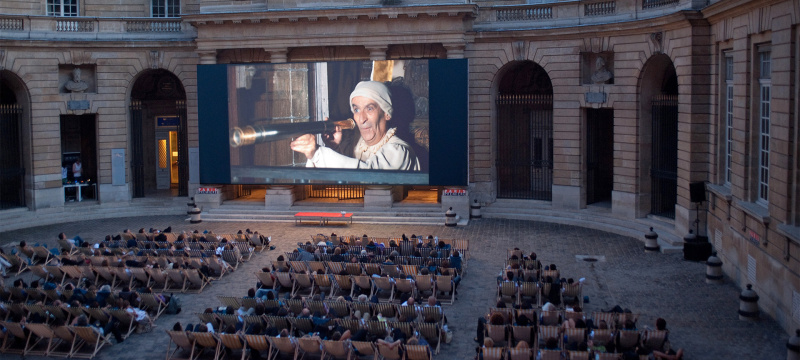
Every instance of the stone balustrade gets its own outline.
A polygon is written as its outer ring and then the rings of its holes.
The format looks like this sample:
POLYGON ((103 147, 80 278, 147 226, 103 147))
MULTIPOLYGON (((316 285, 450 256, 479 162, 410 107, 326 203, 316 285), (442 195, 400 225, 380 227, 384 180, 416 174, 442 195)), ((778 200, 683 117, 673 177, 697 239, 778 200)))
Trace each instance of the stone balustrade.
POLYGON ((60 17, 28 16, 0 15, 0 30, 4 30, 0 38, 6 39, 51 40, 67 39, 80 41, 84 38, 125 41, 145 38, 155 40, 193 40, 196 36, 196 29, 188 23, 181 19, 131 18, 60 17))

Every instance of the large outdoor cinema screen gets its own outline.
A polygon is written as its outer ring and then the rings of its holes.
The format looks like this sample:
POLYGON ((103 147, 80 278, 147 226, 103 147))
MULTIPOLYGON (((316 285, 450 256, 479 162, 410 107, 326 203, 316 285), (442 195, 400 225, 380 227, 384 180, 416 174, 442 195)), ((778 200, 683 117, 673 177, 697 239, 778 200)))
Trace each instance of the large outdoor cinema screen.
POLYGON ((406 60, 319 62, 311 63, 198 65, 198 87, 200 182, 206 184, 360 184, 466 186, 468 170, 468 78, 467 59, 406 60))

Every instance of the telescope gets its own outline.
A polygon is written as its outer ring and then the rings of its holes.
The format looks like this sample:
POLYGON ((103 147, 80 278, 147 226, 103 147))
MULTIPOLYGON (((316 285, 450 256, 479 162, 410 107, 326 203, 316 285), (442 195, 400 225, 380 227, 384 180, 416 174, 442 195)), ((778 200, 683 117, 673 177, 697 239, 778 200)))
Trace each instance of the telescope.
POLYGON ((244 128, 234 127, 230 132, 230 144, 233 148, 244 146, 296 137, 305 134, 317 134, 334 132, 337 125, 342 129, 353 129, 355 126, 355 121, 351 118, 348 119, 339 121, 321 121, 275 124, 257 124, 245 126, 244 128))

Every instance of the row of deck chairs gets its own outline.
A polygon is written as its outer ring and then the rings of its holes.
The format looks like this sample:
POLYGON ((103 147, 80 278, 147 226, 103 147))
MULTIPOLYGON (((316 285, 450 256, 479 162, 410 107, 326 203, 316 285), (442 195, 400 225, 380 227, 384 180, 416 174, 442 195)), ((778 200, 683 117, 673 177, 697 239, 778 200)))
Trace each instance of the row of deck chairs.
MULTIPOLYGON (((53 293, 48 293, 46 298, 38 299, 31 295, 27 298, 36 301, 37 303, 15 302, 13 297, 10 302, 3 302, 3 308, 7 309, 7 314, 3 320, 7 320, 12 317, 17 318, 25 317, 30 319, 30 315, 34 313, 38 314, 49 322, 57 318, 65 323, 70 323, 73 319, 83 315, 102 322, 107 322, 107 316, 101 310, 93 308, 77 307, 72 307, 64 308, 52 305, 52 301, 58 299, 66 302, 70 297, 60 297, 53 290, 53 293)), ((154 293, 133 293, 140 301, 140 308, 146 311, 154 321, 161 315, 166 308, 167 304, 159 300, 154 293)), ((118 293, 109 298, 111 299, 118 297, 118 293)), ((28 291, 29 295, 36 292, 28 291)))
POLYGON ((62 326, 52 328, 45 324, 23 324, 4 321, 0 323, 7 331, 0 336, 4 336, 0 353, 13 354, 19 354, 23 356, 37 356, 83 358, 91 359, 106 345, 111 345, 110 335, 103 336, 92 327, 62 326))
MULTIPOLYGON (((207 254, 206 251, 214 251, 222 244, 215 242, 192 242, 186 243, 174 250, 171 250, 172 244, 165 242, 138 242, 136 247, 127 247, 126 243, 122 241, 112 242, 104 242, 104 249, 109 251, 114 254, 119 255, 131 252, 138 253, 141 251, 156 256, 182 256, 184 252, 188 252, 191 250, 199 250, 200 253, 207 254)), ((245 241, 241 242, 237 241, 231 241, 226 243, 239 249, 243 256, 248 259, 254 253, 260 253, 267 248, 259 244, 255 244, 245 241)), ((82 253, 87 252, 79 250, 82 253)), ((88 252, 92 252, 91 248, 88 252)))
MULTIPOLYGON (((421 252, 419 256, 407 255, 403 254, 395 257, 395 263, 422 266, 427 266, 428 262, 432 260, 436 266, 441 266, 443 261, 449 259, 449 254, 442 257, 431 258, 428 252, 421 252)), ((350 257, 355 256, 361 257, 361 250, 365 250, 363 246, 347 246, 347 252, 342 252, 342 256, 346 257, 348 262, 350 257)), ((328 253, 327 248, 322 246, 315 246, 320 249, 320 253, 315 255, 319 261, 331 261, 332 253, 328 253)), ((381 263, 385 261, 388 257, 389 253, 388 252, 381 254, 371 253, 368 255, 370 260, 381 263)), ((462 260, 462 271, 466 271, 467 257, 465 253, 459 253, 462 260)), ((285 256, 289 260, 295 260, 300 253, 292 252, 287 252, 285 256)))
POLYGON ((316 293, 324 293, 328 296, 346 295, 352 297, 359 295, 360 293, 367 294, 370 298, 377 295, 380 302, 391 303, 395 302, 402 303, 407 298, 400 298, 395 295, 407 294, 416 298, 425 295, 434 295, 442 305, 450 305, 454 303, 455 299, 453 276, 415 275, 413 280, 402 278, 395 278, 393 282, 389 277, 374 277, 367 275, 342 275, 277 272, 257 272, 256 275, 263 288, 273 289, 277 291, 289 291, 290 297, 301 296, 311 297, 316 293))
MULTIPOLYGON (((339 245, 342 240, 346 240, 349 245, 359 245, 364 246, 371 242, 377 245, 383 245, 384 248, 389 248, 392 240, 401 248, 403 244, 410 244, 413 248, 418 244, 418 240, 420 239, 426 244, 429 240, 420 238, 417 239, 410 238, 408 242, 404 242, 400 237, 387 238, 379 237, 366 237, 353 235, 341 237, 329 237, 322 235, 311 235, 311 243, 314 244, 321 242, 331 243, 333 245, 339 245)), ((469 240, 465 239, 455 239, 437 238, 434 245, 438 245, 438 242, 444 242, 444 244, 449 245, 452 250, 456 250, 468 253, 469 249, 469 240)))
MULTIPOLYGON (((433 261, 436 266, 441 268, 447 259, 441 258, 429 258, 426 260, 420 257, 396 257, 394 261, 396 265, 383 265, 387 257, 381 256, 377 256, 371 260, 375 262, 351 262, 347 261, 337 262, 331 260, 331 255, 326 254, 319 256, 319 261, 296 261, 298 254, 294 253, 286 253, 286 258, 289 261, 272 261, 273 270, 301 272, 308 271, 323 273, 339 274, 343 269, 351 275, 362 275, 360 274, 372 275, 376 274, 380 275, 384 273, 391 277, 398 277, 402 271, 403 275, 412 275, 419 274, 421 268, 427 267, 429 261, 433 261)), ((466 263, 462 261, 462 271, 451 267, 448 268, 451 274, 463 274, 466 263)))
POLYGON ((31 266, 31 271, 40 278, 61 285, 71 280, 79 286, 83 281, 90 280, 99 285, 107 284, 114 288, 123 286, 131 288, 135 284, 145 287, 150 287, 159 292, 168 290, 173 291, 200 293, 212 280, 205 276, 197 269, 172 269, 150 268, 135 268, 100 266, 31 266))
POLYGON ((397 360, 432 360, 432 355, 429 346, 411 345, 403 345, 401 354, 401 347, 391 348, 382 344, 375 344, 370 342, 321 340, 309 338, 284 337, 282 338, 263 335, 218 334, 175 331, 166 331, 170 339, 167 350, 167 360, 178 359, 196 360, 204 353, 214 353, 213 359, 232 358, 235 353, 241 353, 242 360, 252 351, 267 352, 267 359, 272 360, 281 356, 286 357, 291 356, 294 360, 303 359, 307 356, 315 358, 351 360, 361 356, 371 356, 376 360, 380 357, 384 359, 397 360), (184 354, 188 353, 188 357, 179 357, 181 350, 184 354))
MULTIPOLYGON (((530 300, 531 304, 541 308, 546 301, 547 296, 550 294, 552 283, 542 282, 500 282, 498 285, 497 301, 511 302, 519 304, 526 300, 530 300)), ((575 302, 582 308, 583 306, 582 283, 578 282, 570 284, 563 283, 560 293, 560 307, 564 309, 568 300, 575 302)))
MULTIPOLYGON (((312 314, 318 312, 331 318, 346 319, 357 312, 363 315, 376 316, 380 313, 384 318, 393 319, 413 319, 413 322, 424 322, 433 323, 444 326, 444 312, 441 307, 419 306, 400 306, 395 304, 348 301, 338 301, 332 300, 318 301, 295 299, 281 301, 273 300, 260 301, 267 308, 286 307, 290 313, 297 315, 301 313, 304 307, 308 308, 312 314)), ((253 298, 242 298, 222 296, 217 296, 223 306, 237 309, 241 307, 248 308, 254 308, 259 301, 253 298)))

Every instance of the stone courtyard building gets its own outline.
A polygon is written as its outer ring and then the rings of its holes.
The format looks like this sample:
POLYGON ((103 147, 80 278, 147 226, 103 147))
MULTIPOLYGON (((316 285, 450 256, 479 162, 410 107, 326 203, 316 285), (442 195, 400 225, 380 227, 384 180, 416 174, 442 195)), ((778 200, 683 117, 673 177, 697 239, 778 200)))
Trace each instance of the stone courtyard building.
MULTIPOLYGON (((351 60, 469 59, 469 170, 466 200, 455 204, 464 213, 471 203, 482 204, 487 216, 499 216, 526 208, 531 214, 557 212, 581 216, 589 210, 595 218, 657 227, 665 238, 678 240, 692 230, 708 238, 724 263, 725 273, 742 287, 750 282, 761 296, 760 307, 788 330, 800 326, 800 135, 798 131, 800 59, 800 2, 793 0, 619 0, 532 1, 446 0, 135 0, 114 4, 89 0, 4 0, 0 5, 0 216, 3 230, 82 217, 99 217, 126 214, 121 210, 154 198, 156 205, 184 203, 201 187, 219 185, 223 194, 214 206, 243 194, 242 186, 199 183, 198 64, 284 63, 351 60), (83 183, 75 181, 73 165, 80 157, 83 183)), ((388 208, 408 194, 409 186, 362 187, 363 204, 388 208)), ((266 204, 276 197, 294 202, 312 198, 311 184, 265 188, 266 204)))

